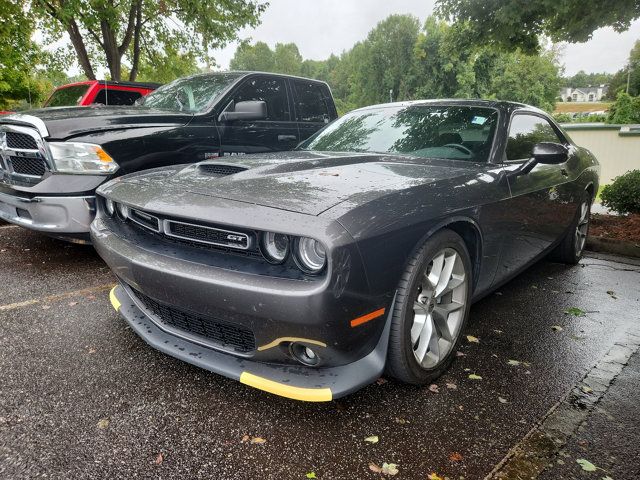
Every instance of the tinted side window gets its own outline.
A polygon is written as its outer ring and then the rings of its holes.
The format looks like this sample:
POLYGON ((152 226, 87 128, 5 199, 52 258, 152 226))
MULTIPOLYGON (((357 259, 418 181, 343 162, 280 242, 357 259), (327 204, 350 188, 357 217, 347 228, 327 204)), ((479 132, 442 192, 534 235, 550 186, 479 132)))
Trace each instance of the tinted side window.
POLYGON ((548 121, 541 117, 530 115, 515 115, 511 122, 506 150, 507 160, 516 160, 527 159, 531 157, 534 145, 540 142, 547 142, 564 143, 548 121))
POLYGON ((235 103, 243 101, 264 101, 267 106, 267 116, 266 120, 273 121, 289 121, 290 117, 288 101, 286 90, 285 81, 279 78, 273 78, 259 77, 250 79, 241 86, 239 91, 234 95, 233 99, 235 103))
POLYGON ((115 90, 109 89, 108 92, 104 89, 100 89, 92 103, 115 105, 133 105, 136 100, 142 96, 139 92, 115 90))
POLYGON ((328 123, 330 119, 330 112, 320 85, 314 83, 301 81, 293 81, 296 97, 296 102, 298 121, 316 123, 328 123))

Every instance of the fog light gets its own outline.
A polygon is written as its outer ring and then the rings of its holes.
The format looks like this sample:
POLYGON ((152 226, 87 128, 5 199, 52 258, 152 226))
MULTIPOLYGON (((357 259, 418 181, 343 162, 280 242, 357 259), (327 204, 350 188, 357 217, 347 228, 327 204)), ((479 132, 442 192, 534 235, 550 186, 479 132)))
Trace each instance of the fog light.
POLYGON ((308 366, 316 366, 319 362, 319 358, 315 351, 308 347, 299 343, 291 343, 290 349, 292 356, 301 363, 308 366))

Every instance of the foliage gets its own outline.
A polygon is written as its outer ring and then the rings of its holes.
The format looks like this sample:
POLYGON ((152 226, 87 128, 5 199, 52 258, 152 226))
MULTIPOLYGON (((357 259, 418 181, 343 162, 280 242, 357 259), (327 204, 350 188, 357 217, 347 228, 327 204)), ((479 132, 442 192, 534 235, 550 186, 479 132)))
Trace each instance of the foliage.
POLYGON ((633 170, 615 178, 612 184, 604 186, 600 194, 600 198, 604 206, 620 214, 627 214, 629 213, 640 214, 640 170, 633 170))
POLYGON ((442 17, 460 23, 468 22, 471 26, 468 38, 469 44, 495 44, 512 49, 519 48, 526 52, 532 53, 540 50, 540 37, 548 35, 553 41, 584 42, 590 39, 594 30, 611 25, 618 33, 627 30, 632 21, 640 17, 640 2, 636 0, 619 0, 605 3, 600 0, 529 0, 525 3, 521 0, 436 0, 436 10, 442 17))
POLYGON ((164 83, 168 83, 178 78, 198 73, 200 70, 197 64, 196 55, 192 52, 183 53, 172 47, 168 47, 163 53, 155 52, 149 52, 149 54, 141 58, 137 78, 138 81, 143 81, 164 83))
POLYGON ((607 114, 599 114, 577 115, 572 115, 568 113, 554 113, 553 115, 555 119, 558 123, 606 123, 608 118, 607 114))
POLYGON ((640 123, 640 97, 632 97, 628 94, 623 92, 619 92, 615 103, 610 108, 607 122, 613 124, 627 124, 640 123))
POLYGON ((608 73, 587 73, 582 70, 572 76, 563 78, 563 85, 569 87, 576 88, 593 86, 607 84, 611 81, 613 75, 608 73))
POLYGON ((254 0, 162 0, 125 0, 118 2, 107 0, 29 0, 30 10, 37 20, 40 28, 45 32, 50 43, 61 39, 67 34, 75 52, 75 56, 88 79, 95 79, 95 66, 106 63, 112 80, 121 80, 123 68, 129 67, 129 80, 136 80, 142 57, 148 63, 161 59, 172 51, 192 56, 198 60, 209 61, 208 49, 220 47, 235 39, 237 30, 246 26, 256 26, 266 5, 254 0))
POLYGON ((528 103, 551 111, 561 82, 556 52, 548 51, 538 55, 528 55, 519 51, 507 52, 484 47, 467 48, 469 26, 464 24, 453 27, 430 16, 421 28, 416 17, 408 15, 392 15, 375 26, 366 38, 338 56, 334 55, 323 61, 303 60, 294 44, 277 44, 274 50, 261 41, 255 44, 243 43, 239 46, 230 65, 232 69, 290 73, 327 81, 331 87, 340 114, 361 106, 393 100, 408 100, 422 98, 497 98, 528 103))
POLYGON ((628 60, 626 65, 612 76, 609 86, 608 98, 612 99, 616 99, 618 92, 626 92, 627 86, 627 81, 629 84, 629 89, 628 93, 633 96, 640 96, 640 40, 637 40, 630 52, 628 60))

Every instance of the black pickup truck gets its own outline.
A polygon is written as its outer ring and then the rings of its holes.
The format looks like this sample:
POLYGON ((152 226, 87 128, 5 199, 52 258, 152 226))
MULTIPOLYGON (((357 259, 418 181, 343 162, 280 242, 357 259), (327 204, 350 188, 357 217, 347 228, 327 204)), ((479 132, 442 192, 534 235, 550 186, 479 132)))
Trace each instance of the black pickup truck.
POLYGON ((95 189, 108 179, 131 172, 163 166, 190 163, 227 156, 292 149, 338 116, 328 84, 319 81, 289 76, 254 72, 222 72, 201 74, 179 79, 156 90, 131 107, 111 107, 101 106, 41 109, 0 118, 0 220, 4 220, 66 240, 88 242, 89 226, 95 215, 95 189))

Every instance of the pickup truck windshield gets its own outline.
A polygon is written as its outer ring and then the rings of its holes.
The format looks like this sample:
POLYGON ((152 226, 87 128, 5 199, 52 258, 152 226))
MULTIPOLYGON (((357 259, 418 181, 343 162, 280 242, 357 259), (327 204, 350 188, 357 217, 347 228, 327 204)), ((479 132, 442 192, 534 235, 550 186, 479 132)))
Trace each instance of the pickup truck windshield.
POLYGON ((55 90, 44 105, 44 107, 78 106, 82 98, 87 92, 90 86, 87 83, 82 85, 73 85, 60 88, 55 90))
POLYGON ((242 75, 237 73, 217 73, 215 74, 203 74, 179 79, 159 88, 139 101, 144 106, 160 109, 194 113, 201 112, 221 93, 230 85, 242 75))
POLYGON ((399 153, 413 156, 479 162, 487 162, 491 148, 498 118, 498 111, 489 108, 455 105, 416 105, 414 106, 392 106, 367 109, 349 113, 320 131, 301 146, 302 150, 384 153, 399 153))

